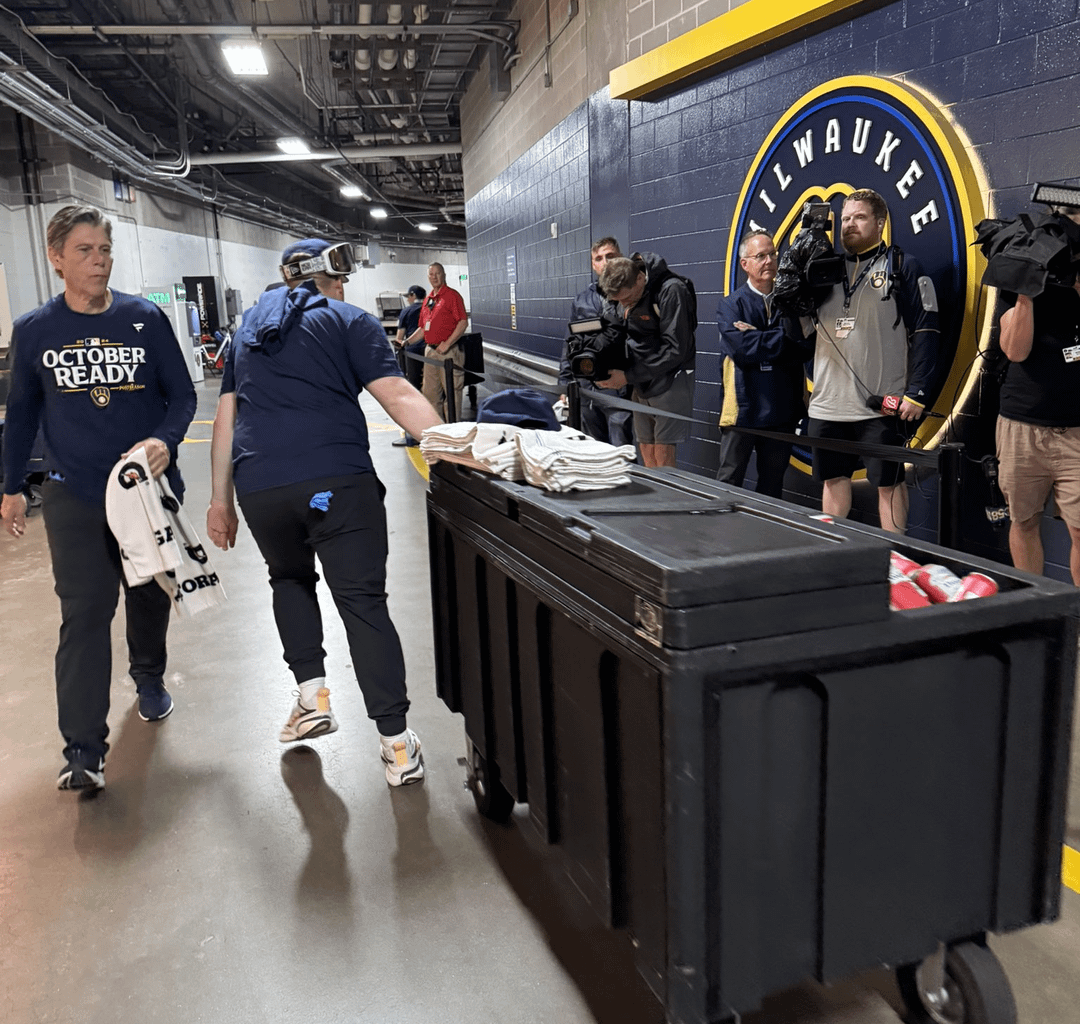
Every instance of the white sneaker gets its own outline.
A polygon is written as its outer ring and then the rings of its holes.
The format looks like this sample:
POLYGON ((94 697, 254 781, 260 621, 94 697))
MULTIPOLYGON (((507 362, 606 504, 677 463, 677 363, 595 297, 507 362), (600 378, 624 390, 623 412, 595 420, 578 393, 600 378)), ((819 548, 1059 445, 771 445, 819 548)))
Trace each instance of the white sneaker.
POLYGON ((385 765, 385 771, 388 784, 394 787, 420 782, 424 776, 424 768, 421 756, 421 744, 419 739, 411 729, 407 729, 402 733, 393 737, 380 736, 381 746, 381 757, 385 765))
POLYGON ((330 707, 329 691, 325 686, 318 690, 316 698, 316 707, 312 709, 305 708, 298 699, 292 710, 288 720, 282 729, 279 738, 283 744, 303 739, 311 739, 334 732, 338 729, 338 724, 330 707))

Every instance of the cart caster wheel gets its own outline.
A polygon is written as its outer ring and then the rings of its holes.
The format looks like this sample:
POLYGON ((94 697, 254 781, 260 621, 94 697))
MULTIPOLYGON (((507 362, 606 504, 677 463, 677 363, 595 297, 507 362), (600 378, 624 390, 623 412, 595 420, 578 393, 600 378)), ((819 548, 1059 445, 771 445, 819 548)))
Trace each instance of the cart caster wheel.
POLYGON ((467 748, 468 784, 472 791, 477 808, 484 817, 499 823, 507 822, 511 814, 515 802, 513 797, 500 781, 497 767, 488 763, 470 739, 467 738, 467 748))
POLYGON ((897 981, 907 1009, 906 1021, 910 1024, 1017 1024, 1017 1010, 1009 982, 999 961, 987 947, 971 942, 965 942, 948 948, 945 963, 944 988, 937 992, 928 991, 923 976, 924 963, 908 965, 897 969, 897 981))

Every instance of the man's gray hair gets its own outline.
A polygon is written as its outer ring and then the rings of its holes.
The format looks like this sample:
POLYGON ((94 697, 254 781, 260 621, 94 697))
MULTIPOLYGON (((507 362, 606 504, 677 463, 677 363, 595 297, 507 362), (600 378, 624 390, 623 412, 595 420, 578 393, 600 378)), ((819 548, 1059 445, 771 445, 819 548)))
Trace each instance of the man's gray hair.
POLYGON ((768 238, 771 243, 773 241, 772 236, 769 232, 761 229, 751 229, 745 233, 740 241, 738 249, 738 254, 740 259, 746 258, 748 243, 755 237, 759 236, 768 238))
POLYGON ((112 227, 111 222, 100 209, 89 205, 68 205, 59 210, 50 220, 47 230, 47 247, 61 253, 71 231, 80 223, 86 223, 93 227, 103 227, 110 242, 112 241, 112 227))
POLYGON ((627 257, 616 257, 607 261, 604 268, 599 277, 599 288, 606 296, 612 296, 625 289, 635 286, 640 273, 646 273, 643 265, 627 257))

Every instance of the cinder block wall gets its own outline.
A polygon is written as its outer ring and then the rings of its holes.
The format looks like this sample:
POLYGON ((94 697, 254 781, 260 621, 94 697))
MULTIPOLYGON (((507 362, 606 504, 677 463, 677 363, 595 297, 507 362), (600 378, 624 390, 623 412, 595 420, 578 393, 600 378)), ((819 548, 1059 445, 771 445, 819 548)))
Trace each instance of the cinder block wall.
POLYGON ((729 11, 743 0, 688 0, 674 4, 669 0, 578 0, 575 15, 568 0, 519 0, 510 17, 520 23, 518 46, 521 55, 508 76, 509 92, 494 95, 490 83, 492 55, 486 57, 461 106, 465 196, 470 198, 528 150, 591 95, 606 86, 610 70, 729 11))
MULTIPOLYGON (((467 204, 470 267, 474 278, 474 327, 491 340, 556 359, 561 348, 570 297, 589 281, 588 245, 592 236, 610 231, 610 215, 597 224, 596 206, 624 208, 628 227, 624 247, 658 252, 695 280, 699 298, 697 416, 706 423, 680 452, 685 467, 710 474, 716 466, 719 359, 716 353, 715 307, 724 279, 726 245, 739 190, 759 146, 784 111, 812 87, 844 75, 867 74, 907 81, 935 98, 969 141, 990 182, 987 208, 1004 217, 1025 210, 1032 180, 1075 180, 1080 171, 1080 110, 1076 98, 1080 75, 1080 21, 1075 0, 907 0, 891 4, 750 61, 729 66, 658 101, 617 103, 598 91, 474 192, 467 204), (590 137, 589 109, 605 104, 627 110, 622 151, 607 134, 603 152, 590 137), (589 183, 601 164, 624 160, 628 171, 623 193, 598 195, 589 183), (519 330, 508 329, 505 250, 516 243, 519 330), (548 241, 549 224, 556 212, 568 223, 559 240, 548 241)), ((630 10, 635 31, 644 25, 644 4, 630 10)), ((586 45, 596 30, 589 20, 586 45)), ((500 126, 495 118, 484 137, 500 126)))

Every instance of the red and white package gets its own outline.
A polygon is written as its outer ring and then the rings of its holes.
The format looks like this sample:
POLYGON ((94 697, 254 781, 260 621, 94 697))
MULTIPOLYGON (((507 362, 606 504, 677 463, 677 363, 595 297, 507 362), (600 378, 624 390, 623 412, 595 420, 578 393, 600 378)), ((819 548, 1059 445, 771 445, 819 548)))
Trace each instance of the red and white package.
POLYGON ((890 594, 890 609, 896 611, 929 606, 931 602, 929 598, 922 589, 891 563, 889 572, 890 594))
POLYGON ((920 564, 892 550, 890 552, 890 561, 891 567, 909 579, 914 579, 915 573, 919 571, 922 567, 920 564))
POLYGON ((960 578, 944 566, 935 564, 926 564, 913 575, 914 582, 924 591, 933 603, 945 603, 957 600, 962 584, 960 578))
POLYGON ((961 579, 961 585, 955 596, 949 599, 952 602, 990 596, 998 593, 998 585, 992 578, 980 573, 970 573, 961 579))

